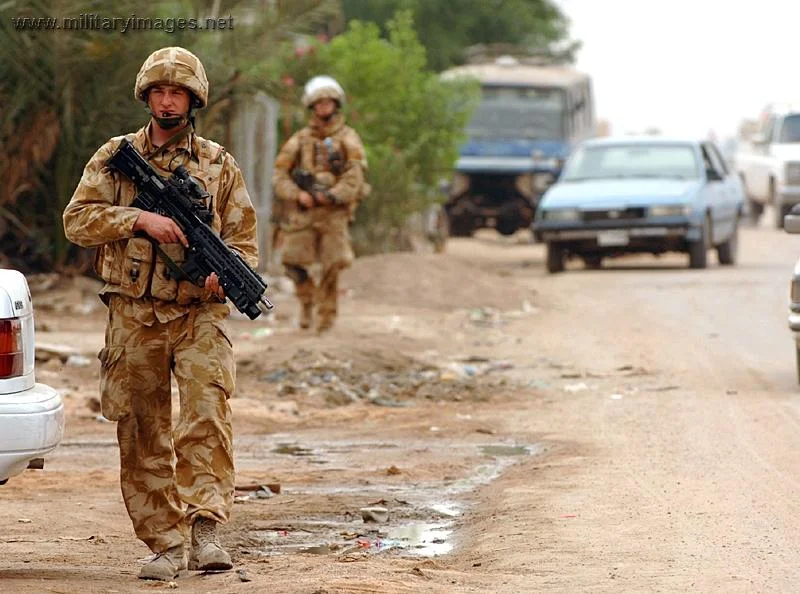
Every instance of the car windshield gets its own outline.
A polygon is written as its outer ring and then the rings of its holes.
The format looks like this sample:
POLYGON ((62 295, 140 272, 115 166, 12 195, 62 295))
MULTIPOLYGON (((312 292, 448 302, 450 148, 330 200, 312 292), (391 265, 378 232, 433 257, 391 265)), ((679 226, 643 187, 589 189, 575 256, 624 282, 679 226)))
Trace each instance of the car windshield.
POLYGON ((474 138, 490 138, 561 139, 563 135, 564 92, 560 89, 547 88, 486 86, 482 90, 482 99, 467 128, 468 134, 474 138))
POLYGON ((701 176, 695 149, 689 145, 641 144, 629 144, 627 145, 593 146, 580 148, 568 162, 560 179, 564 181, 575 181, 591 179, 629 178, 666 178, 693 179, 701 176))
POLYGON ((785 117, 781 126, 779 137, 779 143, 796 143, 800 142, 800 114, 785 117))

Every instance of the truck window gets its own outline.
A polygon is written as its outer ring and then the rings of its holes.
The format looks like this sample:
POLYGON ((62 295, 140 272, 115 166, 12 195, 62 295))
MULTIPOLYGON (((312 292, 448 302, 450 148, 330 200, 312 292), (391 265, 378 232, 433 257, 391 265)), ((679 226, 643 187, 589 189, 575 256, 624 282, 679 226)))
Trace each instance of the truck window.
POLYGON ((800 114, 794 114, 785 116, 779 130, 778 135, 777 142, 782 143, 795 143, 800 142, 800 114))
POLYGON ((481 103, 475 111, 466 131, 474 138, 509 138, 560 139, 564 137, 565 114, 568 114, 566 96, 562 89, 539 87, 512 87, 487 85, 483 87, 481 103))

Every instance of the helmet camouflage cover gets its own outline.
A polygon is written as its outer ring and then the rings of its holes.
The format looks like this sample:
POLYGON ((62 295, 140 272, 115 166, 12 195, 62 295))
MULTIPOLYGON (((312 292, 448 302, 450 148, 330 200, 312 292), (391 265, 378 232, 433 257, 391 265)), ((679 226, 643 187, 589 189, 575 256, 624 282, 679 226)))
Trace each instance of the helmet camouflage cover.
POLYGON ((303 92, 302 102, 305 107, 309 108, 318 101, 325 98, 329 98, 335 100, 341 108, 345 98, 344 90, 335 79, 329 76, 316 76, 307 82, 303 92))
POLYGON ((196 99, 195 106, 201 109, 207 105, 209 84, 204 67, 198 57, 190 51, 180 47, 166 47, 155 51, 144 62, 136 78, 134 93, 136 99, 146 102, 146 93, 149 88, 158 84, 169 84, 182 86, 190 91, 196 99))

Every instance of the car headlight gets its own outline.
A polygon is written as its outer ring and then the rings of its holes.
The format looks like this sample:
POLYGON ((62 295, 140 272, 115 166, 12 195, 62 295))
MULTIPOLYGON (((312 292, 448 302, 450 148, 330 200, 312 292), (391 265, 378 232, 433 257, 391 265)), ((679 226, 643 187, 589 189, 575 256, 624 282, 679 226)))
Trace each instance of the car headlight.
POLYGON ((687 205, 664 205, 660 206, 654 206, 649 208, 649 215, 653 217, 684 216, 689 215, 691 211, 691 206, 687 205))
POLYGON ((785 172, 786 182, 787 185, 800 185, 800 162, 791 162, 786 164, 786 168, 785 172))
POLYGON ((469 190, 470 184, 470 176, 460 173, 456 173, 454 176, 453 182, 451 190, 451 195, 455 196, 459 196, 465 193, 469 190))
POLYGON ((549 221, 569 221, 578 220, 580 217, 580 211, 577 209, 571 208, 569 209, 561 209, 547 210, 543 212, 544 218, 549 221))

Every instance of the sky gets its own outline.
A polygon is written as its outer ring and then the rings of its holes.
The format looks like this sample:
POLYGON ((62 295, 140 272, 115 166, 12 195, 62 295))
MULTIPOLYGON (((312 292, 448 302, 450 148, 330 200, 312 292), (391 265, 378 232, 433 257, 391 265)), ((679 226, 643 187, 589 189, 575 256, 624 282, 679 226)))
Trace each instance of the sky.
POLYGON ((553 0, 571 20, 570 36, 583 42, 576 64, 577 69, 592 75, 597 118, 610 120, 612 134, 623 134, 656 127, 666 134, 706 137, 711 129, 720 140, 735 133, 742 118, 756 118, 769 102, 800 100, 800 3, 792 0, 761 0, 739 4, 719 0, 553 0))

